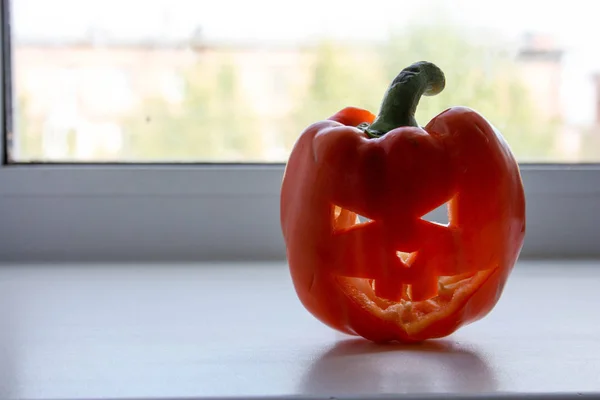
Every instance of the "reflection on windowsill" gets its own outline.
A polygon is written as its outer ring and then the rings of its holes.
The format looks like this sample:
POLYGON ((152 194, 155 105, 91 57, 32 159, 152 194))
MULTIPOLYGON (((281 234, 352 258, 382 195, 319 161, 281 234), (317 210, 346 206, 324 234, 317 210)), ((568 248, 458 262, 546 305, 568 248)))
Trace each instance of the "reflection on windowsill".
POLYGON ((299 392, 311 395, 363 395, 400 393, 458 392, 462 393, 483 392, 493 392, 498 386, 492 369, 484 356, 462 344, 456 344, 447 340, 439 340, 410 345, 394 344, 379 345, 362 339, 352 339, 339 342, 318 358, 304 376, 300 384, 299 392))

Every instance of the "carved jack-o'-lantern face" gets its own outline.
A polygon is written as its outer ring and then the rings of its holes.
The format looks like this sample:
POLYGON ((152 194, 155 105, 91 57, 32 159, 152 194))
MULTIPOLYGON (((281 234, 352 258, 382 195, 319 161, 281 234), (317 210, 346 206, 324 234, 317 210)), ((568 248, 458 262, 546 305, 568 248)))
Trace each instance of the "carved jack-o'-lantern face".
POLYGON ((482 318, 494 307, 521 250, 525 233, 525 207, 522 182, 517 162, 499 132, 475 111, 462 107, 451 108, 437 116, 424 128, 417 127, 413 115, 421 93, 434 94, 444 88, 443 75, 432 63, 417 63, 404 70, 391 84, 377 118, 366 110, 346 108, 327 120, 310 126, 300 136, 287 164, 281 191, 281 222, 291 274, 300 300, 311 313, 333 328, 376 341, 413 341, 448 335, 466 323, 482 318), (436 224, 422 217, 446 202, 448 206, 449 224, 436 224), (361 223, 359 215, 368 220, 361 223))

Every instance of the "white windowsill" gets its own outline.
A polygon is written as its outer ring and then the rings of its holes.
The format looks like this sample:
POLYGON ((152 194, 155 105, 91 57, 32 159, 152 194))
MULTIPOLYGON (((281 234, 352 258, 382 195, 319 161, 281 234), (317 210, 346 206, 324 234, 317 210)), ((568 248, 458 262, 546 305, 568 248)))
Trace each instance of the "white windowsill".
POLYGON ((489 316, 440 341, 415 347, 377 346, 339 334, 319 323, 302 308, 294 293, 285 263, 227 264, 157 264, 93 264, 0 265, 0 398, 5 399, 173 399, 324 398, 391 398, 429 394, 442 398, 461 394, 485 398, 543 398, 565 393, 577 399, 579 393, 600 395, 600 314, 597 310, 597 285, 600 280, 600 269, 597 261, 521 261, 512 275, 500 301, 489 316))

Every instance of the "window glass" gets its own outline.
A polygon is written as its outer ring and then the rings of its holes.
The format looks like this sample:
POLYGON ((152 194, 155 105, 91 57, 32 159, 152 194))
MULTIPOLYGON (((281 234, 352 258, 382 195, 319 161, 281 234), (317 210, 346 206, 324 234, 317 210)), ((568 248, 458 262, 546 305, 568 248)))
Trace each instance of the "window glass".
POLYGON ((348 105, 368 108, 375 114, 387 85, 400 70, 416 60, 428 60, 440 65, 447 77, 446 89, 438 96, 422 98, 416 118, 422 125, 449 106, 462 105, 477 109, 503 133, 521 162, 596 162, 600 160, 600 49, 595 42, 600 35, 595 1, 573 0, 567 3, 528 0, 483 2, 475 0, 433 1, 375 0, 365 3, 330 0, 306 0, 301 2, 226 0, 12 0, 14 139, 6 145, 11 162, 284 162, 302 129, 348 105))

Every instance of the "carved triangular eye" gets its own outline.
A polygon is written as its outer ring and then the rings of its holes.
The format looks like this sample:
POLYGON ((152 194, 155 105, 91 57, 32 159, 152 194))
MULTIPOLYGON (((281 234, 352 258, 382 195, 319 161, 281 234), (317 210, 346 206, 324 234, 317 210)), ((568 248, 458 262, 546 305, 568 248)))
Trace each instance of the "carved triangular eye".
POLYGON ((353 226, 358 225, 365 224, 371 221, 371 220, 354 212, 344 208, 337 205, 333 206, 332 220, 332 224, 334 232, 341 231, 345 230, 353 226))
POLYGON ((449 220, 449 210, 450 200, 435 209, 424 215, 421 219, 441 225, 448 226, 450 221, 449 220))

